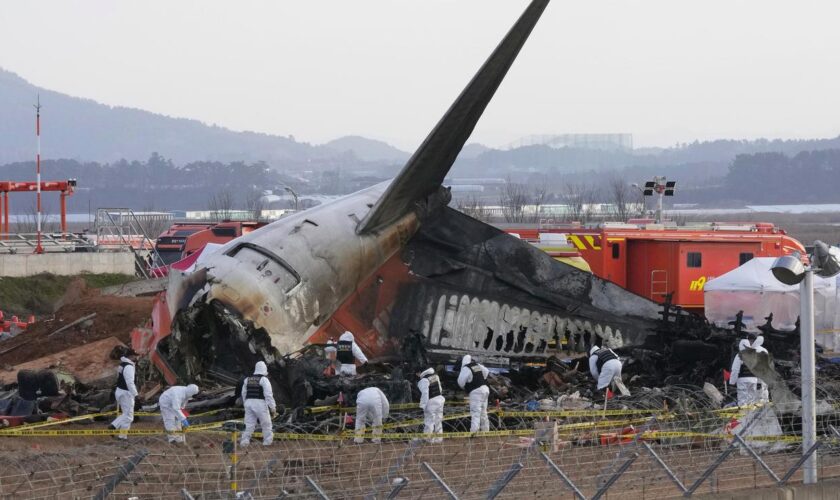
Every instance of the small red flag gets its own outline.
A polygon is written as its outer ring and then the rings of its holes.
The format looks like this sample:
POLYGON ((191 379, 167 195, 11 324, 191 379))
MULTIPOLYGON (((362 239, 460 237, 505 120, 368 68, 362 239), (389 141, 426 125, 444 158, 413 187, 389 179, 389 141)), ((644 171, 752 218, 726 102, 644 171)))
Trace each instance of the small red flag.
POLYGON ((723 377, 725 382, 727 382, 730 380, 731 372, 725 369, 723 371, 723 377))
POLYGON ((606 393, 606 397, 608 400, 613 398, 614 397, 614 393, 608 388, 607 387, 606 393))

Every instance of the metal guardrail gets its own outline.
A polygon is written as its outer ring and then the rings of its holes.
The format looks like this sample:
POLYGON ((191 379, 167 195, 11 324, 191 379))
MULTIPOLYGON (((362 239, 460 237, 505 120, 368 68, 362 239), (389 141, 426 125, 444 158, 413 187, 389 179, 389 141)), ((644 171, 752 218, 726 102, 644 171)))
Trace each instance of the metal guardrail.
MULTIPOLYGON (((95 251, 96 247, 94 242, 77 234, 69 233, 42 233, 41 238, 41 246, 45 252, 64 252, 87 251, 95 251)), ((11 254, 20 253, 33 253, 37 245, 37 233, 0 233, 0 253, 7 253, 11 254)))
POLYGON ((127 208, 99 208, 96 214, 95 223, 96 237, 101 246, 105 244, 128 248, 135 254, 135 271, 138 276, 147 279, 151 277, 151 272, 155 262, 163 262, 156 250, 154 240, 148 236, 147 230, 133 211, 127 208))

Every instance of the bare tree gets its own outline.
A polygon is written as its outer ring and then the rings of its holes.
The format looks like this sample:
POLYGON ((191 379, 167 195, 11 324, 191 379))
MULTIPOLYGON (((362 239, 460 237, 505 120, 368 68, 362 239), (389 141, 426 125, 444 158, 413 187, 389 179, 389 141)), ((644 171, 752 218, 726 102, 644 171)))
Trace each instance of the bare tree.
POLYGON ((540 221, 542 214, 542 208, 548 196, 548 187, 544 184, 539 184, 534 187, 532 198, 532 204, 534 208, 534 212, 532 216, 532 222, 536 223, 540 221))
POLYGON ((219 191, 211 197, 208 203, 208 208, 211 213, 211 220, 216 221, 230 219, 233 211, 233 197, 231 191, 224 189, 219 191))
POLYGON ((258 221, 262 219, 262 212, 266 207, 262 191, 258 189, 252 189, 246 194, 245 201, 245 209, 249 212, 252 219, 258 221))
POLYGON ((567 183, 562 190, 561 197, 566 208, 566 218, 571 221, 581 221, 584 210, 584 195, 585 185, 578 183, 567 183))
POLYGON ((642 189, 635 185, 633 195, 634 193, 634 199, 635 207, 632 211, 633 215, 641 217, 646 217, 646 198, 642 189))
POLYGON ((159 212, 156 208, 154 203, 150 201, 143 206, 141 211, 144 215, 139 218, 142 228, 145 232, 148 238, 155 239, 165 231, 172 225, 172 217, 164 212, 159 212))
POLYGON ((506 222, 514 222, 516 223, 525 221, 525 208, 528 203, 528 196, 526 188, 523 184, 515 183, 508 177, 503 185, 499 203, 506 222))
POLYGON ((598 199, 598 192, 596 188, 590 185, 583 183, 567 183, 564 188, 561 194, 562 199, 567 208, 566 215, 568 220, 585 223, 594 216, 594 205, 598 199))
POLYGON ((477 220, 485 222, 489 222, 491 218, 491 214, 487 208, 485 202, 476 196, 472 196, 465 199, 458 199, 456 206, 457 210, 477 220))
MULTIPOLYGON (((32 202, 26 210, 18 213, 17 221, 15 225, 18 233, 35 233, 37 230, 38 213, 36 203, 32 202)), ((51 211, 47 205, 42 203, 41 218, 41 225, 42 233, 49 233, 61 231, 58 219, 51 211)))
POLYGON ((633 196, 632 188, 627 182, 617 175, 609 180, 608 184, 609 196, 609 200, 612 205, 613 210, 613 214, 617 217, 619 221, 625 222, 629 217, 631 212, 631 200, 633 196))

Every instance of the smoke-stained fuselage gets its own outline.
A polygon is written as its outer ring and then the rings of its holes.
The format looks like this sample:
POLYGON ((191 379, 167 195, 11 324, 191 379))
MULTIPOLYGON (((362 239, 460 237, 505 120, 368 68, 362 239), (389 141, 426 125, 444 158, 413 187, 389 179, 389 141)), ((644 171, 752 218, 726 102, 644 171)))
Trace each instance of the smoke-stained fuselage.
POLYGON ((356 226, 388 186, 386 182, 323 205, 289 216, 233 241, 205 260, 201 267, 207 268, 206 302, 216 301, 268 333, 275 348, 284 354, 299 349, 318 325, 328 318, 355 289, 356 285, 375 272, 388 259, 402 248, 418 227, 418 218, 412 211, 379 231, 357 235, 356 226))
MULTIPOLYGON (((247 343, 248 353, 268 359, 274 349, 284 355, 302 347, 319 325, 328 320, 348 297, 404 246, 417 230, 421 223, 449 203, 449 193, 441 184, 546 7, 549 0, 532 0, 519 18, 394 179, 278 221, 231 242, 205 258, 194 272, 187 276, 171 275, 167 298, 168 312, 173 321, 173 345, 169 354, 179 351, 183 358, 223 357, 233 345, 215 341, 221 336, 247 343), (205 321, 202 311, 212 310, 223 327, 205 321)), ((186 372, 196 374, 202 367, 188 361, 186 372)))

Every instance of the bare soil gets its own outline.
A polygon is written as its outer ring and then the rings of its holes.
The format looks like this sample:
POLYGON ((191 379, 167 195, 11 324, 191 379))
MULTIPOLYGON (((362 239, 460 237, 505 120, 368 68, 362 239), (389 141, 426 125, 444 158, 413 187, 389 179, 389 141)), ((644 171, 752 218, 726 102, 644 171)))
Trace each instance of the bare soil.
POLYGON ((126 344, 130 343, 130 333, 134 327, 141 325, 149 319, 154 299, 150 297, 125 297, 101 296, 98 289, 88 288, 83 279, 76 279, 71 283, 60 302, 59 308, 52 317, 39 321, 14 338, 0 342, 0 366, 12 366, 94 341, 113 336, 126 344), (74 321, 95 312, 91 326, 77 325, 52 336, 50 334, 74 321))

